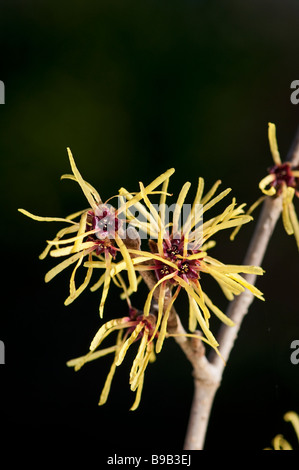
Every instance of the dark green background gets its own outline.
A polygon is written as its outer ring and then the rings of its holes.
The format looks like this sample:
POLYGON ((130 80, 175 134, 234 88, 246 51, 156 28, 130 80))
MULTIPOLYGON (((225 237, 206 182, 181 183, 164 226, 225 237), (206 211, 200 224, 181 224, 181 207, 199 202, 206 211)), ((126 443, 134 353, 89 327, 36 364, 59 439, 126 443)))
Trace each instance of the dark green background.
MULTIPOLYGON (((172 340, 167 341, 157 361, 147 369, 141 405, 136 412, 128 411, 135 397, 128 388, 129 358, 117 372, 107 404, 99 409, 97 402, 110 366, 110 357, 91 363, 77 373, 65 366, 66 360, 86 352, 90 341, 100 323, 97 314, 99 295, 86 292, 72 306, 64 307, 63 302, 67 295, 69 271, 45 285, 43 276, 54 264, 54 260, 38 261, 46 239, 53 237, 61 225, 36 223, 16 212, 19 206, 40 215, 64 216, 86 206, 84 196, 73 182, 59 180, 60 175, 70 171, 65 147, 70 146, 83 176, 96 187, 104 200, 114 195, 122 185, 133 191, 138 189, 138 181, 148 183, 167 168, 176 167, 170 189, 175 193, 186 180, 191 181, 194 195, 198 176, 204 176, 208 188, 218 179, 223 180, 222 188, 231 187, 238 201, 250 204, 259 197, 258 183, 272 162, 267 139, 268 121, 276 122, 279 147, 284 158, 299 124, 299 107, 290 103, 290 83, 299 77, 299 1, 142 1, 0 1, 0 78, 6 85, 6 103, 0 107, 1 209, 1 240, 2 282, 0 338, 6 345, 6 364, 0 368, 1 394, 1 420, 14 442, 45 440, 55 447, 59 443, 72 442, 74 447, 95 445, 100 452, 136 449, 182 450, 193 389, 190 366, 172 340)), ((258 450, 269 444, 276 433, 283 432, 295 443, 290 426, 283 423, 282 414, 291 409, 299 411, 299 367, 290 363, 290 342, 299 338, 298 283, 298 252, 294 239, 286 235, 279 220, 264 261, 265 276, 258 280, 258 287, 265 293, 266 302, 255 301, 243 325, 215 401, 205 448, 215 450, 229 449, 258 450)), ((219 234, 213 255, 226 263, 241 263, 254 227, 254 222, 242 230, 234 243, 229 241, 229 234, 219 234)), ((105 317, 111 318, 127 314, 116 290, 108 300, 105 317)), ((216 286, 208 281, 204 286, 216 304, 225 309, 225 300, 216 286)), ((132 298, 141 307, 146 290, 132 298)))

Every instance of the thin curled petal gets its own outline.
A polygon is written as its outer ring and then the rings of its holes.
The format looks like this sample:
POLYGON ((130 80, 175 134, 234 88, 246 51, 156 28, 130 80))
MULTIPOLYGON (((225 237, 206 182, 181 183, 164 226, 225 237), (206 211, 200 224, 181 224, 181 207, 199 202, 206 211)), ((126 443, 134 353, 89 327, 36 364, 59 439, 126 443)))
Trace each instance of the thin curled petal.
MULTIPOLYGON (((246 213, 246 215, 250 215, 261 203, 265 200, 266 196, 262 196, 253 204, 252 204, 246 213)), ((231 239, 233 241, 241 228, 242 228, 242 224, 241 224, 235 228, 230 237, 230 241, 231 239)))
POLYGON ((161 287, 160 288, 158 302, 158 312, 155 329, 154 330, 152 334, 152 336, 149 342, 149 343, 153 341, 160 326, 160 325, 163 315, 164 304, 166 287, 165 283, 162 283, 161 287))
POLYGON ((65 222, 73 224, 77 224, 73 220, 65 218, 53 217, 43 217, 35 215, 24 209, 19 208, 18 211, 27 216, 33 219, 33 220, 45 222, 65 222))
POLYGON ((82 258, 80 258, 73 272, 70 282, 70 296, 66 299, 64 303, 66 306, 68 305, 76 299, 85 289, 88 285, 90 281, 92 274, 93 269, 92 267, 88 268, 87 273, 83 282, 78 288, 76 288, 75 283, 75 274, 77 267, 81 264, 82 260, 82 258))
POLYGON ((99 358, 107 355, 116 351, 118 347, 116 345, 97 351, 93 352, 89 351, 86 355, 75 358, 68 361, 67 361, 66 365, 69 367, 74 367, 74 370, 77 371, 81 369, 85 363, 90 362, 99 358))
POLYGON ((133 262, 130 256, 128 248, 126 246, 119 236, 116 233, 115 238, 115 240, 120 250, 126 265, 128 273, 129 283, 131 288, 133 292, 137 292, 137 280, 135 270, 133 264, 133 262))
POLYGON ((291 445, 285 439, 281 434, 278 434, 272 441, 272 443, 274 450, 293 450, 291 445))
MULTIPOLYGON (((59 239, 63 237, 66 234, 72 233, 78 230, 78 226, 76 223, 75 225, 69 226, 64 228, 59 231, 53 241, 59 241, 59 239)), ((43 251, 39 256, 39 259, 45 259, 49 252, 53 247, 53 244, 47 244, 46 248, 43 251)))
POLYGON ((143 360, 136 374, 133 379, 130 383, 130 387, 132 391, 135 391, 140 384, 142 383, 144 376, 144 372, 147 366, 152 354, 152 351, 150 347, 148 347, 143 360))
POLYGON ((106 260, 106 269, 104 275, 104 284, 103 288, 102 295, 99 307, 99 312, 100 318, 103 318, 103 314, 105 302, 107 297, 110 285, 111 279, 110 270, 111 272, 111 255, 107 253, 106 260))
POLYGON ((94 212, 97 213, 98 207, 98 205, 91 190, 82 177, 76 165, 71 151, 69 147, 68 146, 67 150, 71 167, 72 171, 86 198, 94 212))
POLYGON ((292 235, 294 232, 293 226, 290 217, 290 213, 289 208, 293 198, 295 192, 294 188, 288 187, 287 188, 284 184, 282 190, 282 218, 284 227, 288 235, 292 235))
POLYGON ((167 275, 160 279, 150 291, 147 297, 144 307, 144 315, 147 316, 149 315, 151 303, 153 295, 153 294, 156 289, 162 282, 166 282, 168 280, 172 278, 176 275, 176 272, 175 272, 167 275))
POLYGON ((103 389, 101 393, 100 399, 98 403, 99 406, 101 406, 106 403, 107 400, 110 392, 111 386, 112 381, 116 370, 116 365, 117 355, 116 353, 114 360, 112 364, 109 372, 106 379, 103 389))
MULTIPOLYGON (((162 174, 158 177, 151 183, 147 186, 145 188, 145 193, 150 194, 155 188, 161 184, 174 173, 175 169, 171 168, 164 173, 162 174)), ((126 210, 137 202, 139 202, 142 198, 142 194, 140 193, 142 192, 138 193, 116 212, 118 215, 124 211, 126 211, 126 210)))
POLYGON ((275 164, 277 165, 281 165, 281 160, 278 148, 276 136, 276 128, 275 124, 269 122, 268 125, 268 136, 271 153, 275 164))
POLYGON ((141 339, 138 349, 137 354, 134 360, 131 368, 130 373, 129 383, 131 384, 134 380, 140 368, 141 367, 144 360, 144 356, 148 345, 148 337, 149 333, 147 328, 144 328, 144 333, 141 339))
POLYGON ((213 348, 217 348, 219 345, 216 339, 208 327, 197 304, 197 303, 194 299, 194 298, 189 295, 189 302, 195 316, 196 317, 201 329, 206 337, 213 348))
POLYGON ((228 317, 216 306, 213 303, 210 299, 205 293, 204 295, 204 299, 207 306, 222 322, 229 326, 233 326, 236 324, 228 317))
POLYGON ((298 248, 299 250, 299 222, 295 211, 294 204, 292 203, 290 203, 289 208, 289 213, 290 219, 293 229, 294 234, 298 248))
POLYGON ((173 215, 173 232, 174 238, 177 233, 178 233, 179 229, 179 223, 181 216, 181 210, 188 192, 191 186, 191 182, 186 182, 183 186, 179 194, 177 201, 175 205, 175 209, 173 215))
POLYGON ((104 338, 106 338, 111 332, 116 330, 119 329, 128 328, 126 327, 134 326, 134 323, 129 321, 131 320, 127 317, 125 317, 118 319, 114 319, 109 321, 100 327, 93 339, 90 345, 89 350, 93 351, 100 345, 104 338))
POLYGON ((208 193, 201 199, 200 203, 203 205, 205 205, 213 196, 217 190, 220 184, 221 184, 221 180, 217 180, 215 184, 212 187, 208 193))
POLYGON ((118 357, 116 364, 118 367, 123 361, 127 351, 137 338, 140 333, 144 327, 144 325, 141 321, 136 327, 130 336, 124 343, 121 348, 119 352, 118 357))
POLYGON ((54 278, 57 274, 61 272, 69 266, 78 260, 82 255, 82 253, 80 252, 73 255, 67 259, 60 263, 49 271, 46 275, 45 278, 45 282, 48 282, 54 278))
POLYGON ((292 411, 285 413, 284 418, 285 421, 287 422, 291 422, 294 428, 298 441, 299 443, 299 418, 298 414, 292 411))
POLYGON ((157 354, 161 351, 167 331, 167 324, 171 309, 181 289, 181 286, 178 286, 167 307, 164 313, 162 320, 161 325, 156 344, 156 352, 157 354))
MULTIPOLYGON (((102 204, 102 201, 100 196, 96 189, 89 183, 88 182, 84 180, 84 183, 87 187, 90 192, 94 198, 97 204, 102 204)), ((61 179, 69 179, 78 182, 77 178, 73 175, 69 174, 65 174, 61 176, 61 179)))
POLYGON ((131 408, 130 407, 130 411, 133 411, 137 409, 140 403, 143 386, 144 380, 144 374, 139 382, 137 389, 136 394, 135 400, 131 408))
POLYGON ((266 189, 267 186, 272 183, 275 179, 275 175, 274 174, 270 174, 265 177, 259 182, 259 187, 262 192, 266 195, 268 196, 272 196, 276 194, 276 189, 272 186, 271 185, 269 189, 266 189))

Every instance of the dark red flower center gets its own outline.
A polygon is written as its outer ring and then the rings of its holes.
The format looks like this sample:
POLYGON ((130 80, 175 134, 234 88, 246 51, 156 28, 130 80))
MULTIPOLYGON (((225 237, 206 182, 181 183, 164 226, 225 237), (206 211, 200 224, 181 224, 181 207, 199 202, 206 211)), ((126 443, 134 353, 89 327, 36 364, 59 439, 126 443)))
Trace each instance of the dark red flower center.
POLYGON ((278 195, 281 194, 283 185, 285 184, 286 186, 295 188, 299 187, 299 183, 298 178, 296 178, 293 174, 291 166, 289 163, 284 163, 279 165, 275 165, 268 170, 270 174, 276 175, 275 176, 275 180, 270 184, 275 188, 278 195))
MULTIPOLYGON (((164 258, 176 264, 177 269, 159 260, 155 260, 155 269, 156 275, 159 280, 168 275, 177 272, 176 275, 182 277, 185 281, 199 279, 200 264, 200 260, 192 259, 193 260, 188 259, 189 256, 200 252, 200 250, 193 250, 189 248, 184 257, 184 238, 182 235, 181 239, 173 239, 171 236, 163 241, 163 246, 164 258)), ((170 278, 169 282, 176 283, 175 279, 170 278)))
POLYGON ((94 242, 95 246, 95 250, 97 254, 101 254, 105 251, 107 251, 115 258, 117 250, 114 245, 114 241, 115 235, 119 230, 121 226, 121 222, 119 218, 115 215, 114 209, 104 205, 101 206, 99 206, 97 215, 93 210, 88 211, 87 218, 86 227, 86 231, 95 230, 97 231, 93 234, 88 236, 88 240, 94 242))
MULTIPOLYGON (((150 313, 146 318, 141 311, 133 307, 130 307, 129 312, 130 319, 135 322, 137 324, 133 326, 128 329, 128 333, 132 333, 140 322, 142 322, 149 333, 149 339, 150 339, 154 332, 156 325, 156 316, 150 313)), ((137 337, 135 341, 138 341, 143 336, 144 332, 144 330, 142 330, 137 337)))

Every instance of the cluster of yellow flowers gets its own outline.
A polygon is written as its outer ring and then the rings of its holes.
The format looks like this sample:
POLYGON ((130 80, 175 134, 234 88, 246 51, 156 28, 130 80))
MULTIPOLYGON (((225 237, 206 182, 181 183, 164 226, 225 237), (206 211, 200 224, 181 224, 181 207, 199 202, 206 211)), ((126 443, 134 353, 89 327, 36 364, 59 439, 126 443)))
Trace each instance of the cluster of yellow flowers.
MULTIPOLYGON (((83 356, 67 362, 77 370, 86 363, 107 354, 114 353, 114 359, 101 396, 99 405, 106 402, 116 367, 121 364, 129 347, 135 343, 139 344, 130 373, 130 388, 137 393, 132 409, 136 409, 139 403, 147 364, 155 359, 155 353, 159 353, 167 336, 167 323, 175 301, 182 290, 186 293, 189 301, 189 331, 194 333, 198 325, 203 335, 201 339, 218 352, 219 345, 210 328, 209 320, 212 312, 225 324, 232 326, 233 322, 215 305, 202 288, 201 275, 205 273, 213 277, 229 301, 247 289, 263 301, 263 295, 257 288, 246 281, 241 273, 263 274, 261 267, 224 264, 209 255, 209 251, 216 243, 210 238, 220 231, 233 228, 237 230, 253 218, 244 212, 244 204, 238 206, 234 197, 229 205, 217 215, 205 220, 206 213, 229 194, 230 188, 216 194, 221 181, 217 181, 204 196, 204 180, 199 177, 196 194, 187 217, 183 220, 183 211, 187 195, 191 185, 188 181, 184 184, 175 203, 171 221, 167 209, 168 185, 174 169, 170 169, 159 176, 147 186, 139 182, 139 191, 132 193, 121 187, 116 197, 118 202, 117 208, 103 201, 96 189, 83 179, 76 165, 69 148, 68 153, 72 173, 61 177, 76 181, 80 186, 88 202, 88 207, 63 218, 36 216, 23 209, 19 211, 37 221, 65 222, 67 226, 59 231, 53 240, 47 241, 47 247, 39 257, 43 260, 48 254, 55 258, 64 257, 63 261, 51 269, 45 276, 46 283, 71 265, 75 265, 70 277, 69 293, 64 305, 71 304, 90 284, 93 272, 100 269, 101 275, 91 287, 91 291, 101 290, 99 309, 100 318, 103 318, 105 303, 111 282, 121 289, 121 296, 127 300, 128 316, 111 320, 101 326, 91 343, 89 352, 83 356), (146 271, 151 271, 155 281, 140 311, 131 305, 130 295, 137 290, 138 285, 146 271), (149 249, 128 242, 127 223, 149 238, 149 249), (106 337, 114 332, 118 332, 115 346, 99 349, 106 337), (77 271, 82 265, 86 270, 84 281, 78 287, 75 280, 77 271), (150 199, 153 194, 160 194, 158 210, 150 199), (142 220, 134 217, 135 210, 142 215, 142 220), (153 299, 157 300, 157 307, 153 310, 153 299)), ((275 169, 261 184, 264 193, 267 184, 271 184, 271 191, 286 191, 288 200, 287 207, 292 208, 290 201, 295 191, 293 185, 278 184, 278 173, 275 169)), ((298 229, 291 209, 289 219, 285 214, 284 219, 289 221, 288 230, 298 234, 298 229)), ((272 137, 272 151, 277 155, 272 137)), ((299 176, 294 172, 294 179, 299 176)))
MULTIPOLYGON (((268 136, 270 149, 274 163, 275 164, 268 169, 268 175, 261 180, 259 184, 259 187, 263 194, 250 208, 247 213, 249 215, 264 201, 267 196, 272 197, 282 196, 282 218, 285 231, 290 235, 294 235, 299 250, 299 224, 293 201, 295 196, 299 199, 299 166, 294 167, 288 162, 282 162, 278 148, 276 136, 276 127, 273 123, 269 123, 268 128, 268 136)), ((234 238, 241 227, 237 227, 232 234, 231 239, 235 239, 234 238)))

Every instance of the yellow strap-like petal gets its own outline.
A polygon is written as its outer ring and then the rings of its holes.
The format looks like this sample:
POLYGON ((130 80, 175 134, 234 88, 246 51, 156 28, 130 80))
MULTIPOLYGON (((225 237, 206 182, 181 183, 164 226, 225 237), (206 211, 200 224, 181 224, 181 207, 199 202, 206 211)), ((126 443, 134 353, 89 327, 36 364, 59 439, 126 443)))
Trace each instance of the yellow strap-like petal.
MULTIPOLYGON (((260 275, 264 274, 264 270, 261 268, 256 266, 242 265, 223 265, 219 266, 215 266, 212 268, 218 271, 218 272, 226 274, 237 273, 243 273, 260 275)), ((205 261, 208 261, 209 257, 206 257, 205 261)))
POLYGON ((136 394, 135 400, 131 408, 130 407, 130 411, 133 411, 137 409, 140 403, 143 386, 144 378, 144 374, 139 382, 137 389, 136 394))
POLYGON ((163 246, 162 244, 163 240, 164 226, 162 226, 162 222, 159 213, 151 203, 145 191, 145 189, 142 183, 140 181, 140 187, 142 196, 145 203, 149 210, 149 212, 156 225, 155 229, 158 230, 158 250, 160 255, 163 255, 163 246))
POLYGON ((212 187, 208 193, 202 198, 201 199, 201 204, 205 205, 213 196, 217 190, 220 184, 221 184, 221 180, 217 180, 215 184, 212 187))
POLYGON ((298 414, 292 411, 289 412, 285 413, 284 418, 285 421, 287 422, 291 422, 294 428, 299 443, 299 418, 298 414))
POLYGON ((191 230, 195 227, 201 222, 202 222, 203 210, 203 205, 200 201, 202 196, 204 186, 204 182, 203 178, 199 178, 197 193, 194 200, 191 211, 187 218, 186 222, 184 223, 183 232, 185 236, 185 237, 189 237, 189 234, 191 230))
MULTIPOLYGON (((100 196, 96 189, 89 183, 88 182, 84 180, 84 184, 85 184, 95 200, 98 205, 102 204, 102 201, 100 196)), ((75 181, 78 182, 77 178, 73 175, 69 174, 65 174, 61 176, 61 179, 70 179, 75 181)))
POLYGON ((253 285, 248 282, 241 276, 237 274, 229 274, 228 277, 229 277, 237 282, 246 288, 258 298, 264 301, 263 293, 253 285))
MULTIPOLYGON (((78 232, 77 235, 80 236, 86 232, 86 228, 87 212, 84 212, 81 217, 80 219, 78 232)), ((74 242, 73 252, 76 252, 80 250, 80 247, 82 243, 82 240, 83 239, 79 238, 74 242)))
MULTIPOLYGON (((250 215, 265 199, 265 196, 261 196, 254 204, 252 204, 246 213, 246 215, 250 215)), ((230 240, 232 240, 233 241, 238 233, 242 227, 243 224, 239 224, 235 229, 230 236, 230 240)))
POLYGON ((276 189, 272 186, 271 185, 269 189, 266 189, 267 186, 272 183, 275 179, 275 175, 274 174, 270 174, 265 177, 259 182, 259 187, 262 192, 266 195, 268 196, 272 196, 276 194, 276 189))
MULTIPOLYGON (((53 257, 58 257, 65 256, 72 253, 77 252, 79 251, 77 250, 75 251, 73 246, 69 246, 67 247, 59 248, 50 251, 50 255, 53 257)), ((92 242, 85 242, 84 244, 83 242, 79 248, 80 251, 94 247, 94 243, 92 242)), ((52 245, 50 245, 50 248, 52 248, 52 245)))
POLYGON ((209 274, 219 283, 232 294, 237 295, 244 291, 244 288, 238 283, 229 278, 228 276, 218 272, 209 265, 205 263, 204 262, 201 266, 201 270, 209 274))
POLYGON ((171 279, 176 275, 177 271, 174 272, 169 274, 160 279, 150 291, 147 297, 144 307, 144 315, 147 316, 149 315, 153 294, 155 290, 161 283, 171 279))
POLYGON ((204 293, 204 296, 205 302, 208 308, 224 323, 229 326, 233 326, 235 325, 233 321, 222 312, 218 307, 214 305, 210 298, 204 293))
POLYGON ((134 377, 134 379, 130 383, 130 387, 132 391, 135 391, 140 384, 143 380, 144 373, 149 361, 152 354, 152 352, 151 347, 148 347, 146 353, 137 373, 134 377))
POLYGON ((268 123, 268 136, 271 153, 275 164, 277 165, 281 165, 281 160, 278 148, 276 136, 276 128, 275 124, 271 123, 268 123))
POLYGON ((173 215, 173 236, 180 235, 180 231, 181 227, 179 226, 179 222, 183 223, 182 222, 182 220, 180 221, 181 217, 182 207, 183 205, 188 192, 191 186, 191 182, 186 182, 183 186, 179 194, 177 201, 175 205, 175 209, 173 215))
POLYGON ((135 271, 132 259, 131 258, 128 249, 120 237, 116 234, 115 235, 115 240, 120 250, 122 255, 125 262, 128 273, 129 283, 131 288, 133 292, 137 292, 137 280, 135 271))
POLYGON ((98 405, 101 406, 106 403, 111 388, 111 384, 116 370, 116 363, 117 355, 115 355, 115 358, 112 364, 109 372, 106 379, 103 389, 101 393, 100 399, 98 405))
POLYGON ((274 450, 293 450, 290 444, 284 438, 281 434, 278 434, 272 441, 272 443, 274 450))
POLYGON ((73 255, 67 259, 60 263, 49 271, 46 275, 45 278, 45 282, 49 282, 51 280, 59 273, 78 260, 82 255, 82 253, 80 252, 73 255))
POLYGON ((124 318, 114 319, 109 321, 100 327, 96 334, 95 335, 90 345, 89 350, 93 351, 98 347, 103 340, 105 338, 113 331, 130 327, 130 326, 134 326, 136 324, 134 322, 130 322, 127 317, 122 317, 124 318))
POLYGON ((193 310, 194 314, 195 315, 197 319, 201 329, 206 337, 210 343, 212 347, 217 347, 218 343, 216 339, 208 327, 204 319, 197 303, 192 296, 189 295, 189 301, 190 305, 193 310))
MULTIPOLYGON (((125 216, 129 219, 131 224, 146 233, 153 236, 157 236, 158 234, 159 228, 157 223, 150 213, 149 213, 144 205, 139 202, 135 202, 134 205, 135 208, 141 216, 142 215, 148 222, 148 223, 138 220, 137 220, 135 215, 127 207, 126 210, 125 216)), ((126 197, 129 201, 133 199, 134 196, 128 192, 125 188, 120 188, 119 192, 126 197)), ((121 207, 122 207, 127 203, 123 203, 121 207)))
POLYGON ((160 288, 158 300, 158 313, 156 321, 156 325, 149 342, 150 343, 154 340, 157 332, 160 326, 163 315, 164 308, 164 304, 166 287, 165 283, 162 283, 161 287, 160 288))
POLYGON ((154 259, 159 261, 164 264, 168 265, 175 269, 177 269, 177 265, 171 261, 165 258, 153 253, 145 251, 130 249, 128 249, 129 253, 130 253, 142 256, 149 259, 154 259))
MULTIPOLYGON (((150 194, 155 188, 161 184, 174 173, 175 169, 171 168, 164 173, 162 174, 146 187, 145 188, 145 193, 150 194)), ((142 199, 142 195, 141 192, 139 192, 123 206, 117 211, 117 214, 119 214, 126 210, 128 208, 135 204, 135 203, 140 201, 142 199)))
POLYGON ((140 322, 136 327, 132 333, 127 339, 122 346, 119 352, 118 357, 116 364, 118 367, 122 363, 129 347, 133 344, 144 327, 144 323, 140 322))
POLYGON ((107 260, 106 265, 106 269, 104 278, 104 282, 102 294, 100 303, 99 308, 99 312, 100 318, 103 318, 103 314, 105 303, 108 293, 110 285, 111 279, 110 271, 111 269, 111 256, 112 255, 108 254, 106 260, 107 260))
POLYGON ((204 212, 208 210, 216 204, 228 194, 231 190, 231 188, 227 188, 226 190, 222 191, 219 195, 214 198, 209 202, 205 204, 203 208, 203 212, 204 212))
POLYGON ((57 241, 53 240, 50 240, 46 242, 50 245, 58 245, 72 243, 76 241, 82 241, 83 238, 89 235, 96 233, 98 230, 99 229, 94 229, 92 230, 78 234, 74 237, 57 241))
POLYGON ((181 289, 181 286, 178 286, 167 307, 165 311, 163 316, 159 333, 156 344, 156 352, 157 354, 161 351, 167 331, 167 324, 171 309, 181 289))
POLYGON ((204 319, 206 329, 209 329, 209 322, 208 322, 210 315, 209 311, 204 302, 203 294, 201 288, 199 284, 197 290, 196 290, 192 287, 184 280, 178 276, 176 276, 175 279, 185 290, 190 298, 192 298, 194 301, 199 307, 203 312, 205 318, 204 319))
POLYGON ((295 191, 295 189, 290 187, 286 187, 286 185, 283 185, 282 192, 282 218, 284 227, 287 233, 287 234, 291 235, 294 233, 293 226, 290 219, 290 215, 289 208, 293 198, 295 191))
POLYGON ((65 300, 64 305, 68 305, 76 299, 85 289, 88 285, 90 281, 93 269, 92 267, 88 268, 87 273, 83 282, 76 290, 75 281, 75 273, 83 258, 84 257, 80 258, 73 272, 70 282, 70 296, 65 300))
POLYGON ((141 367, 145 357, 145 354, 148 343, 148 338, 149 332, 147 328, 145 328, 138 348, 137 354, 133 362, 130 372, 129 382, 130 384, 134 381, 137 374, 141 367))
POLYGON ((65 222, 73 224, 77 224, 73 220, 65 218, 53 217, 45 217, 37 216, 31 213, 24 209, 19 208, 18 211, 27 216, 33 219, 33 220, 45 222, 65 222))
POLYGON ((70 149, 68 147, 67 150, 71 167, 72 170, 74 175, 84 194, 91 207, 94 211, 96 213, 98 209, 98 205, 91 190, 82 177, 76 165, 70 149))
POLYGON ((299 224, 297 216, 295 210, 294 204, 292 203, 290 203, 289 207, 289 211, 290 219, 293 229, 294 234, 296 241, 298 249, 299 249, 299 224))
MULTIPOLYGON (((53 241, 57 241, 66 234, 73 233, 71 232, 75 232, 78 230, 78 226, 76 223, 75 225, 69 226, 64 228, 59 231, 53 241)), ((43 259, 47 256, 49 252, 53 247, 52 243, 51 245, 47 244, 46 248, 43 251, 39 256, 39 259, 43 259)))
POLYGON ((66 365, 69 367, 74 367, 74 370, 77 371, 81 368, 82 368, 84 364, 105 356, 116 351, 118 347, 116 345, 97 351, 93 352, 89 351, 86 355, 75 358, 68 361, 67 361, 66 365))

